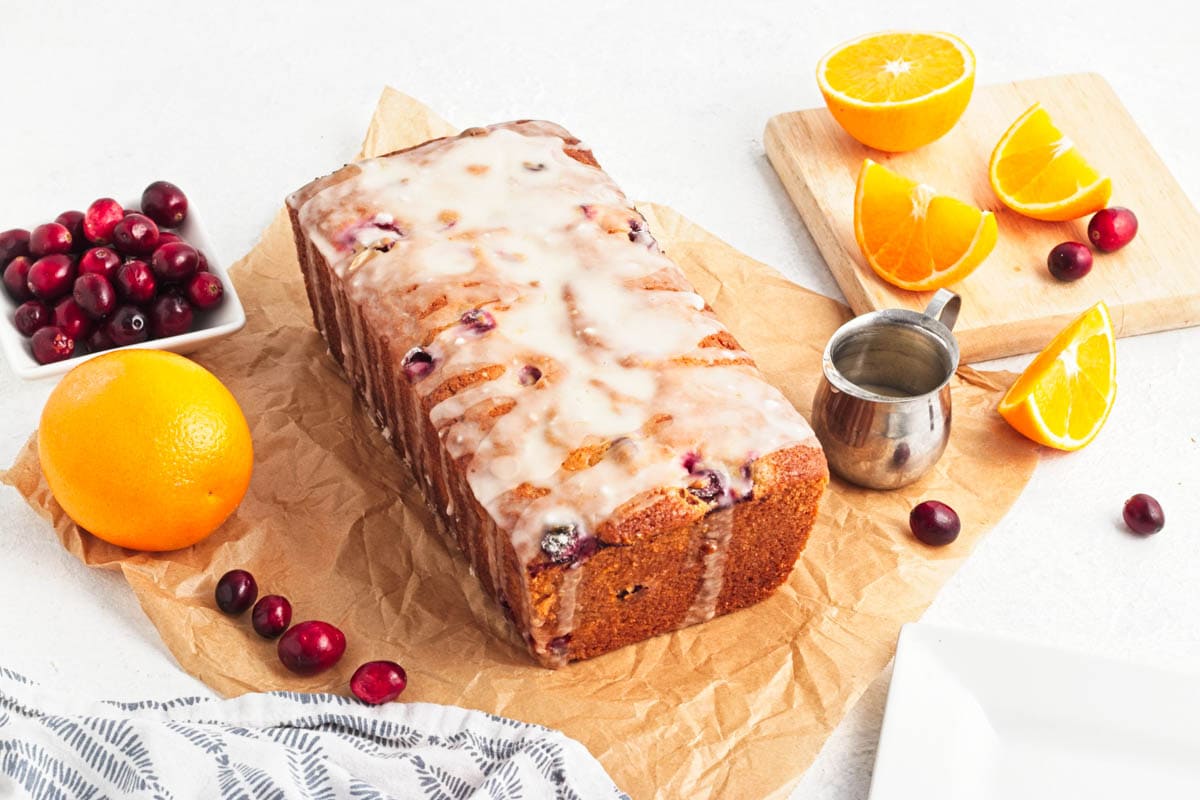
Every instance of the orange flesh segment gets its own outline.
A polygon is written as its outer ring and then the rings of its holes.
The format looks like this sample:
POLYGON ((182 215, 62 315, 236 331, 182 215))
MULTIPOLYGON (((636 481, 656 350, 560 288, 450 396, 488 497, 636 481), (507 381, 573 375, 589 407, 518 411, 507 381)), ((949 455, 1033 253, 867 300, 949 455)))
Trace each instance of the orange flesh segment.
POLYGON ((863 166, 856 201, 856 233, 865 258, 878 275, 902 288, 934 288, 967 276, 985 257, 995 243, 995 223, 992 215, 890 171, 868 159, 863 166))
POLYGON ((918 98, 949 84, 961 77, 966 68, 962 54, 954 44, 938 37, 914 33, 894 33, 880 35, 842 50, 829 59, 825 68, 825 79, 832 88, 848 96, 869 103, 900 102, 918 98))
POLYGON ((1000 404, 1000 413, 1023 434, 1046 445, 1069 450, 1078 449, 1092 440, 1104 424, 1115 398, 1115 355, 1112 330, 1106 307, 1101 302, 1063 330, 1034 360, 1009 390, 1000 404))
POLYGON ((1106 180, 1082 155, 1071 140, 1054 123, 1045 108, 1035 105, 1019 118, 1005 134, 993 154, 990 175, 993 188, 1002 201, 1018 212, 1033 211, 1035 216, 1053 212, 1056 205, 1061 205, 1068 218, 1083 215, 1099 209, 1108 199, 1109 189, 1096 186, 1106 180), (1094 190, 1095 196, 1084 197, 1086 190, 1094 190))

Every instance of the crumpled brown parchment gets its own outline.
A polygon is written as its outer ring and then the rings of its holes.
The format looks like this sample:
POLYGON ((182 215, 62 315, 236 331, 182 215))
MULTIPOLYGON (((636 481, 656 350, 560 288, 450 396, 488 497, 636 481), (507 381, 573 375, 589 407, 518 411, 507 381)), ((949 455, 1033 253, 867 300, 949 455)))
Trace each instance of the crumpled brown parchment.
MULTIPOLYGON (((993 410, 1011 375, 963 370, 953 386, 954 422, 949 448, 936 469, 914 486, 885 494, 832 483, 811 540, 788 583, 771 599, 750 609, 557 671, 535 667, 498 609, 485 597, 462 557, 437 533, 411 474, 367 420, 312 325, 286 215, 281 211, 258 245, 232 269, 249 318, 242 333, 212 345, 196 357, 235 393, 250 423, 256 448, 255 473, 247 495, 236 514, 209 539, 191 548, 167 554, 140 554, 110 546, 77 529, 58 507, 41 476, 32 439, 4 478, 48 519, 65 547, 88 565, 120 570, 180 665, 223 695, 273 689, 346 691, 349 674, 365 659, 395 658, 411 679, 403 700, 461 705, 560 729, 585 744, 633 798, 774 798, 786 796, 851 704, 891 658, 900 625, 919 617, 943 583, 1014 501, 1036 466, 1037 449, 1004 424, 993 410), (247 619, 232 620, 215 610, 212 593, 216 577, 236 566, 254 571, 262 593, 283 593, 293 601, 297 620, 321 618, 341 626, 350 644, 337 668, 313 678, 298 678, 281 668, 272 644, 255 636, 247 619), (934 496, 956 507, 965 525, 957 542, 940 550, 922 547, 907 532, 907 513, 915 503, 934 496)), ((838 303, 804 290, 663 206, 640 206, 661 243, 775 384, 807 415, 819 376, 823 343, 849 313, 838 303)), ((382 96, 363 146, 366 155, 382 153, 456 131, 417 102, 389 88, 382 96)))

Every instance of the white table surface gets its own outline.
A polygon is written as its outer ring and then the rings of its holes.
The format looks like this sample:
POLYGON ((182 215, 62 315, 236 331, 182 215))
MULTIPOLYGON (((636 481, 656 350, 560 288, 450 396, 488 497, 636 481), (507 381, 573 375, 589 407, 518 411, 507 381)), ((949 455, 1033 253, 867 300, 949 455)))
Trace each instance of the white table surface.
MULTIPOLYGON (((977 53, 979 84, 1089 70, 1106 76, 1195 203, 1200 183, 1196 74, 1200 74, 1191 3, 926 2, 922 3, 680 2, 528 3, 408 2, 120 4, 5 3, 0 41, 0 229, 85 206, 94 196, 131 194, 160 177, 181 184, 202 213, 223 258, 233 261, 251 247, 290 191, 354 154, 380 91, 388 83, 409 92, 464 126, 521 117, 553 118, 585 137, 607 169, 632 197, 670 204, 726 240, 808 287, 838 297, 838 290, 763 154, 761 131, 771 113, 820 105, 812 68, 828 46, 867 31, 899 27, 953 30, 977 53)), ((1015 507, 941 592, 924 619, 1200 671, 1199 412, 1200 330, 1187 330, 1123 340, 1118 345, 1120 394, 1106 430, 1084 453, 1046 456, 1015 507), (1167 512, 1167 529, 1146 541, 1124 533, 1119 521, 1123 500, 1139 490, 1157 495, 1167 512)), ((0 663, 66 691, 107 696, 164 696, 208 691, 176 666, 120 577, 81 567, 10 488, 0 494, 0 663)), ((887 687, 887 674, 878 678, 831 738, 794 793, 796 798, 864 798, 887 687)), ((25 384, 0 366, 0 462, 7 464, 33 429, 50 384, 25 384)))

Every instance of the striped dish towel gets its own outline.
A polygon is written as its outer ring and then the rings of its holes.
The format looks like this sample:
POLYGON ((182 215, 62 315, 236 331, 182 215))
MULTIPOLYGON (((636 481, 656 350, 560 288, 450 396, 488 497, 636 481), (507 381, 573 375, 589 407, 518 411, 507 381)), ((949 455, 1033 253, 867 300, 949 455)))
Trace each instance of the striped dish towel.
POLYGON ((39 800, 120 798, 178 800, 185 798, 355 800, 456 800, 560 798, 628 800, 581 744, 556 731, 475 711, 423 703, 394 703, 374 708, 337 695, 288 693, 250 694, 225 701, 191 696, 164 701, 75 701, 59 697, 26 678, 0 667, 0 797, 31 797, 39 800))

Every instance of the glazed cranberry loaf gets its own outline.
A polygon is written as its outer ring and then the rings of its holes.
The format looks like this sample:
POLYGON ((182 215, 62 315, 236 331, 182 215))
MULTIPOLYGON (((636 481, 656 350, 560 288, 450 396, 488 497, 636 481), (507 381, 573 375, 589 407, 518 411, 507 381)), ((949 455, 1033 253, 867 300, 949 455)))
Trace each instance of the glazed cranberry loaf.
POLYGON ((481 128, 347 166, 287 198, 298 252, 316 327, 381 427, 412 468, 448 534, 454 537, 486 590, 510 616, 538 663, 555 668, 748 606, 767 597, 790 573, 811 528, 828 475, 823 454, 807 423, 760 372, 673 262, 661 252, 640 215, 577 139, 551 123, 523 121, 481 128))

